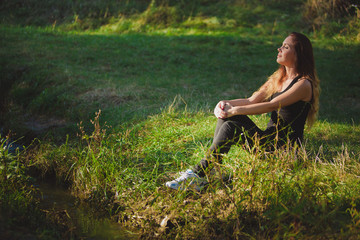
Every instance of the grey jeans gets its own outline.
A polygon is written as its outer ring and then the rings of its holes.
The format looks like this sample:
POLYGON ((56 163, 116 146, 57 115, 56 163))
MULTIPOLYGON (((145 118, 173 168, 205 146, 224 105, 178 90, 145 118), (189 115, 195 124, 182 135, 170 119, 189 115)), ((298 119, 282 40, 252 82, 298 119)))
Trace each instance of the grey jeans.
MULTIPOLYGON (((259 139, 259 146, 265 147, 268 149, 274 149, 274 141, 276 137, 282 139, 286 139, 285 131, 277 131, 276 127, 269 127, 265 130, 261 130, 248 116, 244 115, 239 115, 224 119, 218 119, 214 136, 212 144, 208 151, 208 155, 203 159, 196 165, 194 166, 193 171, 200 176, 204 176, 206 171, 210 170, 211 166, 210 165, 209 159, 212 159, 221 164, 223 154, 228 153, 232 145, 237 144, 242 145, 246 145, 250 150, 254 145, 255 139, 259 139)), ((280 143, 275 143, 278 145, 280 143)))

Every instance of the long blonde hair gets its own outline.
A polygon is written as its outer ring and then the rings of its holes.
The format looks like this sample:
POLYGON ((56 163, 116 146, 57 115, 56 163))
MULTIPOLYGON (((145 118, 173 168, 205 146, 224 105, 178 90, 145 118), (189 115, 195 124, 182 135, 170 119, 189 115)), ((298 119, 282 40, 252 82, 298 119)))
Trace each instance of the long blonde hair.
MULTIPOLYGON (((306 123, 310 128, 316 120, 319 107, 320 81, 316 73, 315 64, 312 45, 309 39, 305 35, 296 32, 292 32, 289 36, 291 36, 294 43, 297 58, 296 63, 296 69, 299 76, 308 80, 312 83, 312 94, 311 107, 307 117, 306 123)), ((284 66, 280 65, 278 70, 276 71, 270 76, 265 84, 261 86, 259 90, 265 92, 266 99, 269 99, 273 94, 277 92, 280 87, 286 76, 286 70, 284 66)))

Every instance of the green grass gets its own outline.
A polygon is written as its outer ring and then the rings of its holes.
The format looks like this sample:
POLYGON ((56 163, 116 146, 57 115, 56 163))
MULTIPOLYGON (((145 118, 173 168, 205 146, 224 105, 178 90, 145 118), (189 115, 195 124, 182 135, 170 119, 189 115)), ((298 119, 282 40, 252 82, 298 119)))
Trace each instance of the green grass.
MULTIPOLYGON (((311 139, 297 158, 293 151, 276 153, 265 161, 258 153, 250 154, 236 147, 230 152, 222 166, 217 166, 214 178, 209 176, 210 186, 200 194, 189 191, 177 192, 163 187, 164 182, 172 177, 175 172, 185 169, 198 161, 204 154, 210 143, 212 132, 215 126, 213 118, 204 112, 190 113, 172 108, 127 128, 123 132, 105 133, 95 118, 94 123, 95 129, 91 135, 82 134, 78 142, 71 145, 65 144, 59 147, 43 144, 39 149, 35 149, 32 163, 43 169, 54 169, 59 179, 71 181, 74 194, 83 199, 90 199, 100 205, 125 226, 139 228, 141 236, 145 238, 155 238, 159 233, 161 237, 176 238, 222 238, 253 237, 286 238, 292 236, 299 238, 355 238, 358 233, 359 178, 360 170, 358 146, 351 153, 346 143, 341 147, 332 140, 324 140, 328 135, 338 136, 325 128, 326 122, 314 126, 315 135, 323 136, 322 147, 316 149, 311 139), (231 174, 233 178, 230 184, 222 181, 218 174, 231 174), (159 225, 163 219, 169 219, 167 228, 163 228, 159 225)), ((359 127, 352 127, 354 137, 359 135, 359 127)), ((261 124, 264 119, 256 119, 261 124)))
MULTIPOLYGON (((16 82, 10 94, 14 103, 33 112, 57 115, 76 122, 90 118, 89 114, 100 108, 107 114, 108 109, 112 114, 111 123, 135 115, 145 116, 169 105, 177 95, 181 95, 190 110, 196 110, 205 106, 208 110, 221 98, 233 98, 239 96, 248 96, 259 87, 276 66, 274 59, 277 46, 281 43, 283 35, 263 37, 246 32, 216 34, 186 35, 120 35, 78 34, 30 28, 9 28, 3 26, 1 30, 4 37, 2 52, 2 71, 5 77, 3 81, 16 82), (136 103, 137 107, 133 110, 132 103, 136 103)), ((359 52, 358 45, 344 39, 327 40, 327 45, 323 44, 324 39, 315 39, 314 43, 318 69, 322 82, 323 91, 320 118, 358 123, 356 117, 359 111, 356 99, 356 93, 359 87, 357 83, 358 75, 356 70, 360 64, 357 56, 359 52), (342 111, 341 116, 336 112, 342 111), (335 107, 335 111, 328 108, 335 107), (335 93, 338 98, 334 98, 335 93)))
MULTIPOLYGON (((28 9, 38 6, 38 18, 30 18, 24 9, 13 9, 12 14, 4 14, 0 24, 1 42, 0 52, 1 58, 1 127, 26 138, 35 136, 40 139, 15 159, 1 157, 1 175, 12 174, 21 163, 21 180, 2 179, 1 185, 4 190, 0 202, 10 209, 18 209, 18 213, 9 216, 36 214, 25 208, 16 208, 27 198, 32 198, 31 191, 26 187, 13 195, 5 193, 14 186, 28 186, 28 170, 36 168, 45 176, 54 174, 60 182, 68 182, 73 193, 81 199, 90 201, 109 213, 110 217, 130 228, 138 228, 143 238, 235 239, 272 238, 356 238, 359 234, 360 121, 359 90, 360 45, 356 28, 360 24, 358 19, 349 17, 337 22, 329 20, 327 26, 339 24, 344 31, 325 32, 324 28, 313 31, 299 22, 301 14, 287 19, 288 13, 301 7, 300 1, 294 1, 295 5, 284 6, 275 1, 256 7, 245 1, 234 1, 231 12, 224 2, 207 4, 195 1, 180 13, 176 5, 170 4, 171 9, 148 8, 147 3, 130 1, 132 5, 124 9, 139 9, 135 14, 117 15, 117 9, 112 8, 107 19, 89 13, 103 14, 109 1, 93 2, 80 13, 79 6, 69 1, 60 6, 58 2, 46 1, 55 9, 70 4, 74 12, 64 12, 64 16, 53 26, 43 5, 34 5, 36 1, 30 1, 28 9), (210 179, 210 186, 202 193, 169 191, 162 185, 177 172, 193 165, 201 159, 210 145, 216 122, 211 110, 219 100, 250 96, 276 68, 276 50, 288 33, 293 30, 304 31, 312 39, 318 73, 321 80, 321 91, 319 120, 313 128, 305 131, 305 143, 297 158, 293 152, 278 152, 264 161, 259 153, 250 154, 239 147, 234 147, 210 179), (233 175, 231 184, 221 181, 220 172, 233 175), (159 21, 170 12, 175 20, 159 21), (5 168, 7 160, 14 168, 5 168), (163 220, 167 223, 165 228, 160 226, 163 220)), ((268 115, 251 116, 258 125, 265 127, 268 115)))

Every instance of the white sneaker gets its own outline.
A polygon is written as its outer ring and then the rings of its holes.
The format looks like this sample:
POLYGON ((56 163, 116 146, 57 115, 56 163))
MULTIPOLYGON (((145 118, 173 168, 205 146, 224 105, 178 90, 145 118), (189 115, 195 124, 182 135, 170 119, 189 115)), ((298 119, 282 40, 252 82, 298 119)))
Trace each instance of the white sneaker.
POLYGON ((176 190, 182 190, 189 187, 193 188, 198 191, 202 190, 201 189, 202 181, 200 177, 191 170, 189 169, 184 172, 180 172, 180 176, 176 179, 171 181, 166 182, 165 186, 176 190))

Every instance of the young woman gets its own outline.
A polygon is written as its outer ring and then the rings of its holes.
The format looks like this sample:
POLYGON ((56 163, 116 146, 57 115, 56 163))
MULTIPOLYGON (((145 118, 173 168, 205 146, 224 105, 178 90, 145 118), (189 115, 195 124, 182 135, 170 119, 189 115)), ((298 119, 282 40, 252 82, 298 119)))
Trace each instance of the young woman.
POLYGON ((269 150, 280 147, 289 142, 291 145, 302 143, 305 121, 310 127, 314 122, 318 111, 319 93, 319 80, 316 73, 312 46, 310 41, 304 34, 293 32, 284 40, 282 46, 278 49, 277 61, 280 65, 278 70, 274 72, 262 86, 250 97, 245 99, 225 100, 219 102, 214 109, 214 113, 218 120, 214 136, 213 142, 209 150, 209 155, 203 159, 191 170, 181 173, 179 178, 165 183, 168 188, 178 189, 183 187, 182 182, 194 183, 210 169, 209 162, 211 158, 218 162, 221 162, 221 156, 229 151, 232 144, 247 144, 251 149, 258 140, 259 146, 269 150), (271 112, 271 117, 266 130, 259 129, 255 124, 247 115, 261 114, 271 112))

